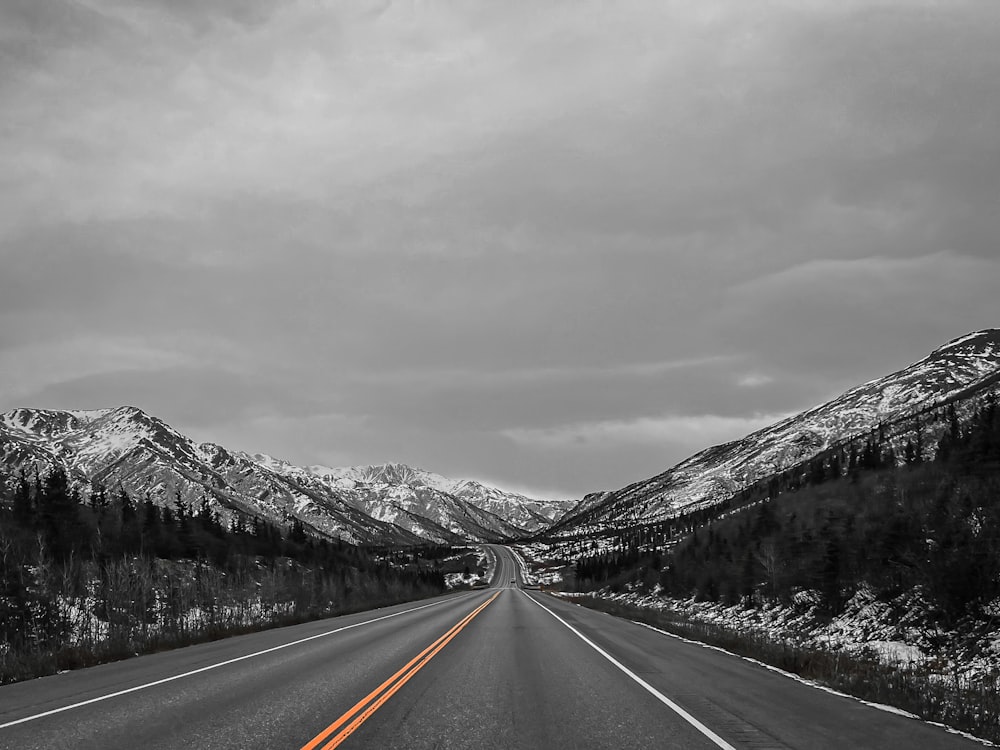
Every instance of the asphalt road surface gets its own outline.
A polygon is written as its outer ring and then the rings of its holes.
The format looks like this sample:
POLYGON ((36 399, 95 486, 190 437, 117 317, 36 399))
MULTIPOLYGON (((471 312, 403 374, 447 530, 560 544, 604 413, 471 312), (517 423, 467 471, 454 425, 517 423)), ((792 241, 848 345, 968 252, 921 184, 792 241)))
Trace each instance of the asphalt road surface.
POLYGON ((520 568, 509 549, 491 546, 497 562, 491 588, 223 640, 21 683, 0 688, 0 748, 94 749, 213 748, 568 748, 803 748, 975 748, 983 745, 936 727, 810 687, 742 659, 675 639, 653 630, 522 588, 520 568))

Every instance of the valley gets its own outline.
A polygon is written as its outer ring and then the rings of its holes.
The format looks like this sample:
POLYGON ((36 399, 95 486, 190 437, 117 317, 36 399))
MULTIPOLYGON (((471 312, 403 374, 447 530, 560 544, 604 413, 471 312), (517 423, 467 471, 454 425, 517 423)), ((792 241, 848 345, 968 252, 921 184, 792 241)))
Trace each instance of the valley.
MULTIPOLYGON (((341 468, 306 466, 195 441, 133 406, 81 412, 19 408, 0 416, 0 546, 5 562, 0 614, 6 645, 0 656, 7 682, 241 633, 282 627, 420 599, 476 602, 484 608, 468 626, 504 643, 500 621, 538 623, 528 600, 585 630, 597 626, 567 600, 759 660, 874 703, 884 703, 979 736, 1000 741, 1000 643, 995 632, 1000 603, 1000 406, 1000 330, 962 336, 912 365, 731 443, 710 447, 654 477, 575 501, 544 501, 398 464, 341 468), (489 585, 504 590, 496 600, 474 592, 489 585)), ((833 735, 798 736, 778 722, 762 732, 779 746, 836 746, 833 735)), ((702 687, 678 716, 725 704, 727 715, 747 716, 742 708, 702 687)), ((628 661, 616 640, 601 647, 628 661)), ((726 724, 730 740, 751 725, 726 724)), ((940 737, 923 746, 952 746, 940 737)))

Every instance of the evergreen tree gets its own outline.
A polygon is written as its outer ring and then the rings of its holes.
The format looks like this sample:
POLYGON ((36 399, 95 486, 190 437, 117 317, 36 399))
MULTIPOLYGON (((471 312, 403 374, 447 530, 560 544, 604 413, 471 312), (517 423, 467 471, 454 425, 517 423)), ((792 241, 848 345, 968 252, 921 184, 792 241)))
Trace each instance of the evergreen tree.
POLYGON ((34 510, 31 495, 31 489, 27 479, 23 473, 18 480, 14 493, 13 502, 13 513, 15 522, 25 528, 29 528, 33 525, 34 519, 34 510))
POLYGON ((50 554, 57 560, 65 560, 80 545, 82 524, 79 515, 80 508, 77 494, 70 488, 67 476, 63 470, 57 467, 47 476, 38 499, 41 531, 50 554))

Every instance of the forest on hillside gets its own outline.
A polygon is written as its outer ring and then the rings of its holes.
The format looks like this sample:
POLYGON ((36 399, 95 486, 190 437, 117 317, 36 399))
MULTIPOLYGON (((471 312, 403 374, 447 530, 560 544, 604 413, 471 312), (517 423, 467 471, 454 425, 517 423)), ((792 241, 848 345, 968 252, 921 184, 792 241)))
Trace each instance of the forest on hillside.
POLYGON ((928 628, 986 631, 1000 618, 1000 410, 992 393, 961 420, 952 404, 940 410, 946 426, 932 451, 919 444, 919 432, 895 446, 884 430, 826 451, 803 465, 769 478, 746 490, 724 506, 683 516, 655 527, 633 529, 622 534, 617 545, 598 554, 582 556, 574 565, 578 590, 619 589, 638 582, 672 597, 754 605, 769 601, 792 603, 805 592, 826 616, 835 616, 861 585, 871 588, 879 599, 892 602, 905 593, 914 593, 925 606, 928 628))
POLYGON ((206 498, 195 508, 177 498, 172 507, 160 507, 148 499, 137 501, 122 490, 110 493, 101 487, 90 488, 86 497, 57 469, 46 476, 22 476, 9 483, 13 493, 0 499, 0 683, 256 629, 369 608, 441 593, 445 587, 440 561, 443 552, 437 548, 370 549, 311 536, 298 520, 284 528, 255 517, 238 516, 224 526, 206 498))

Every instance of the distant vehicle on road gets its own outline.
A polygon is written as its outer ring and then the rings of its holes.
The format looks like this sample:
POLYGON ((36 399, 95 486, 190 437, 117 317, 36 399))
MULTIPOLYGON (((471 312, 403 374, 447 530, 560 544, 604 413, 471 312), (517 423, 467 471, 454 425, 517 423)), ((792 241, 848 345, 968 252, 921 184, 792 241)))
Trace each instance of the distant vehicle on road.
POLYGON ((515 584, 516 586, 516 579, 511 579, 510 582, 511 584, 515 584))

